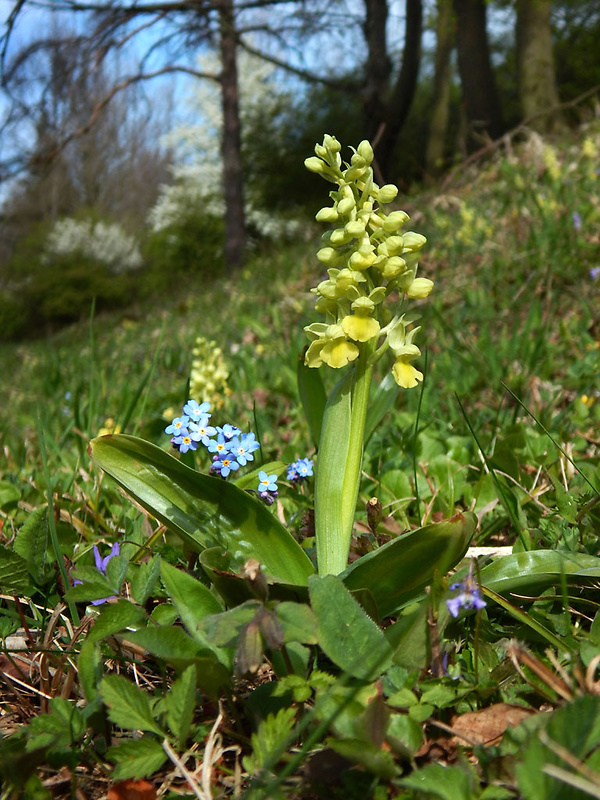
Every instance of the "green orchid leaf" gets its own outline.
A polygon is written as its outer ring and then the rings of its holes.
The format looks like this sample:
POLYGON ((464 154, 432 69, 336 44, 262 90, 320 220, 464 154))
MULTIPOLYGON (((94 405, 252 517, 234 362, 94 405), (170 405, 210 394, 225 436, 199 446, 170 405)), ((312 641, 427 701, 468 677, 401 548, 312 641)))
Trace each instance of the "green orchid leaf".
POLYGON ((103 469, 148 511, 197 552, 216 546, 229 551, 236 566, 241 567, 250 557, 259 560, 268 574, 293 585, 306 585, 308 576, 314 572, 310 559, 287 530, 260 500, 236 486, 219 478, 198 473, 151 443, 129 435, 115 434, 96 438, 90 443, 89 452, 95 463, 103 469))
POLYGON ((299 396, 315 447, 319 446, 323 416, 327 399, 320 371, 317 369, 306 366, 304 359, 304 351, 298 360, 297 377, 299 396))
POLYGON ((371 592, 381 617, 388 616, 419 594, 432 579, 436 572, 443 575, 459 562, 466 552, 477 525, 477 518, 472 512, 461 512, 448 520, 431 524, 399 537, 357 560, 340 575, 346 587, 351 590, 367 589, 371 592))
POLYGON ((567 584, 588 585, 592 583, 596 584, 600 575, 600 558, 592 555, 569 553, 564 551, 544 550, 536 550, 504 556, 498 558, 481 570, 481 584, 500 595, 529 595, 534 599, 544 591, 553 586, 560 586, 564 576, 567 584))

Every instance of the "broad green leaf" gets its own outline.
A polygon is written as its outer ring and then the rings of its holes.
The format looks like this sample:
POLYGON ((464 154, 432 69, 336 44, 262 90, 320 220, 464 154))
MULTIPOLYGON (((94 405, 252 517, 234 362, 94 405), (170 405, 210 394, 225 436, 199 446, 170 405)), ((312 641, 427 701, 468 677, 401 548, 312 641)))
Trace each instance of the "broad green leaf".
POLYGON ((343 670, 358 678, 372 680, 382 673, 390 664, 392 656, 392 650, 379 627, 366 613, 348 591, 338 576, 329 575, 324 577, 312 576, 309 580, 309 593, 311 605, 318 622, 318 638, 319 644, 328 657, 343 670))
POLYGON ((160 570, 160 558, 155 556, 147 562, 139 564, 135 570, 131 582, 131 594, 135 602, 143 606, 154 590, 160 570))
POLYGON ((569 553, 563 551, 545 550, 535 550, 496 558, 493 562, 481 570, 481 584, 502 595, 512 594, 528 595, 534 598, 552 586, 560 585, 564 575, 568 584, 579 584, 588 585, 596 582, 600 576, 600 558, 593 555, 569 553))
POLYGON ((145 508, 196 551, 218 545, 231 552, 236 564, 240 566, 251 557, 260 560, 267 573, 287 583, 305 585, 309 575, 314 572, 310 559, 288 531, 260 500, 230 483, 214 476, 200 474, 157 447, 141 439, 125 435, 108 435, 91 440, 89 451, 94 461, 112 477, 145 508))
POLYGON ((20 497, 20 491, 15 485, 7 481, 2 480, 0 483, 0 508, 16 503, 20 497))
POLYGON ((164 735, 154 718, 148 695, 133 682, 120 675, 106 675, 101 682, 99 689, 101 697, 108 708, 108 713, 110 720, 120 727, 127 730, 141 730, 153 732, 159 735, 164 735))
POLYGON ((165 696, 167 711, 167 722, 172 732, 178 740, 180 748, 184 747, 189 731, 195 709, 196 685, 196 671, 194 666, 190 666, 173 683, 169 691, 165 696))
POLYGON ((352 590, 368 588, 374 598, 381 617, 390 615, 423 590, 437 572, 442 576, 459 562, 466 552, 477 525, 477 518, 471 512, 462 512, 445 521, 431 524, 395 539, 357 560, 340 575, 346 587, 352 590))
POLYGON ((230 665, 226 666, 218 660, 215 654, 211 650, 204 648, 188 636, 181 627, 167 626, 151 627, 129 633, 123 638, 145 648, 152 655, 162 659, 177 669, 184 669, 192 664, 196 667, 198 687, 214 698, 223 686, 227 685, 230 679, 230 665))
POLYGON ((307 367, 304 362, 304 351, 298 360, 297 372, 298 392, 314 445, 318 448, 321 436, 321 429, 327 397, 319 369, 307 367))
POLYGON ((286 644, 290 642, 298 642, 306 644, 317 644, 317 630, 318 624, 313 611, 305 604, 284 601, 279 603, 275 606, 274 610, 283 628, 286 644))
POLYGON ((82 566, 75 569, 72 574, 75 580, 81 581, 81 583, 70 587, 65 593, 65 598, 69 601, 88 601, 102 599, 115 596, 116 591, 105 575, 98 571, 95 567, 89 566, 82 566))
POLYGON ((46 557, 48 546, 49 535, 47 515, 47 506, 43 506, 33 510, 17 534, 12 549, 26 560, 29 572, 36 583, 41 583, 45 581, 46 573, 46 557))
POLYGON ((106 755, 108 759, 117 765, 110 776, 115 780, 122 781, 128 779, 140 779, 149 777, 159 770, 166 760, 167 756, 159 741, 153 738, 147 737, 142 739, 121 741, 118 745, 109 748, 106 755))
POLYGON ((42 747, 59 748, 68 747, 83 736, 86 727, 81 710, 65 698, 55 697, 50 701, 50 713, 34 716, 29 723, 27 734, 27 750, 32 751, 42 747))
POLYGON ((125 599, 122 599, 115 603, 108 604, 102 607, 100 614, 96 619, 87 637, 87 642, 95 643, 107 637, 120 632, 130 627, 137 627, 145 625, 145 614, 143 610, 125 599))
POLYGON ((393 714, 390 721, 386 736, 386 740, 389 744, 394 752, 399 754, 406 758, 412 759, 417 751, 423 743, 423 731, 421 726, 406 714, 393 714))
POLYGON ((410 606, 402 611, 396 622, 385 629, 384 634, 394 651, 393 662, 410 670, 417 669, 424 669, 431 661, 431 637, 427 619, 429 602, 420 602, 410 606))
POLYGON ((202 621, 201 628, 208 640, 220 647, 235 647, 241 630, 255 617, 262 605, 258 600, 250 600, 229 610, 215 615, 206 616, 202 621))
POLYGON ((204 644, 206 639, 198 633, 198 625, 204 617, 211 614, 217 614, 223 610, 219 601, 211 591, 199 581, 186 573, 163 561, 161 565, 161 576, 166 589, 175 606, 184 625, 192 637, 204 644))
POLYGON ((275 474, 279 476, 286 470, 288 465, 284 462, 278 461, 273 461, 257 467, 251 471, 244 474, 233 480, 234 485, 241 489, 252 489, 257 490, 259 483, 259 472, 262 470, 266 471, 268 475, 275 474))
POLYGON ((32 590, 31 583, 27 566, 27 561, 19 554, 3 546, 0 546, 0 593, 9 594, 18 594, 27 596, 32 590))
POLYGON ((102 673, 102 659, 99 645, 91 640, 89 634, 81 647, 77 662, 79 683, 83 691, 84 696, 87 702, 90 703, 98 696, 98 687, 102 673))

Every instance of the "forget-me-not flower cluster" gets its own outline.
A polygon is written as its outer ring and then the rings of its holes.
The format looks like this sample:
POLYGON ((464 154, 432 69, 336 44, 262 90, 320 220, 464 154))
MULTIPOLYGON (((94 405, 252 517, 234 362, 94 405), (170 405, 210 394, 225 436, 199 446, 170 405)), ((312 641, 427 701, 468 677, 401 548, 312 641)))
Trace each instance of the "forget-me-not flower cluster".
POLYGON ((286 477, 288 481, 295 483, 313 476, 313 461, 308 458, 303 458, 289 464, 286 477))
POLYGON ((210 424, 211 415, 209 402, 199 403, 195 400, 189 400, 184 406, 182 415, 174 418, 165 429, 165 433, 170 434, 173 447, 183 454, 190 450, 195 451, 201 443, 212 456, 211 471, 225 478, 231 473, 254 459, 253 454, 260 446, 253 433, 243 433, 241 429, 228 423, 222 426, 214 426, 210 424))

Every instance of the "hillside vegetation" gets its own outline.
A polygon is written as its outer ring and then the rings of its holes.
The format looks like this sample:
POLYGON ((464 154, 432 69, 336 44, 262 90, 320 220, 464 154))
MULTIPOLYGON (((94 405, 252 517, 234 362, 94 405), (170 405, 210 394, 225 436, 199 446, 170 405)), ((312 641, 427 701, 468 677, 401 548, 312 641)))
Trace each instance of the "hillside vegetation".
MULTIPOLYGON (((151 797, 354 798, 550 799, 600 796, 599 684, 600 402, 600 237, 600 125, 595 121, 554 142, 532 134, 453 174, 442 186, 398 203, 411 215, 410 228, 427 236, 418 273, 436 282, 430 298, 419 302, 422 385, 372 394, 382 417, 367 442, 350 560, 428 526, 473 510, 479 523, 470 547, 496 548, 459 562, 453 575, 432 574, 427 587, 380 620, 376 598, 336 583, 329 604, 317 593, 281 597, 271 581, 269 592, 248 572, 195 553, 140 501, 133 501, 89 458, 88 440, 105 433, 129 433, 172 453, 165 429, 215 363, 220 374, 198 399, 212 403, 212 423, 254 432, 261 446, 251 467, 278 464, 279 494, 268 510, 313 557, 312 480, 287 481, 283 465, 318 456, 297 390, 298 362, 307 340, 303 328, 317 319, 310 288, 324 278, 315 256, 322 227, 311 221, 296 242, 254 252, 244 270, 226 278, 178 277, 160 306, 144 301, 116 314, 85 312, 81 322, 48 337, 1 347, 0 420, 3 454, 0 464, 0 626, 3 693, 0 705, 0 772, 6 781, 1 798, 88 797, 151 797), (361 674, 350 652, 336 647, 338 632, 350 619, 366 649, 389 648, 378 667, 361 674), (234 603, 229 583, 223 597, 219 575, 246 587, 234 603), (372 497, 382 504, 375 523, 366 512, 372 497), (114 600, 94 606, 108 586, 114 600)), ((211 456, 199 450, 177 457, 207 474, 211 456)), ((323 376, 328 391, 337 376, 323 376)))

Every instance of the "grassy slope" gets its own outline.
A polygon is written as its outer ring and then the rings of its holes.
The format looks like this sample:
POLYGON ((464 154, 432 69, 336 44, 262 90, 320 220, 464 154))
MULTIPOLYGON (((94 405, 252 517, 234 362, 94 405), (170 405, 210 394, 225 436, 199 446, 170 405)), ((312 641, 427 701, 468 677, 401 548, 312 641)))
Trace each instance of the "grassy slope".
MULTIPOLYGON (((366 457, 363 499, 377 493, 394 520, 386 522, 392 531, 452 513, 455 505, 475 507, 482 520, 478 543, 515 541, 520 532, 543 547, 597 552, 598 512, 578 513, 592 497, 590 487, 503 387, 509 386, 576 462, 588 480, 598 486, 599 367, 598 285, 589 272, 600 263, 600 246, 597 234, 600 211, 595 170, 600 152, 600 129, 592 127, 550 149, 535 139, 519 151, 507 154, 443 191, 410 199, 411 226, 429 237, 420 273, 436 281, 434 293, 423 305, 421 345, 428 352, 425 390, 400 393, 396 408, 371 442, 366 457), (421 398, 417 436, 413 426, 421 398), (500 485, 489 474, 490 467, 496 468, 500 485)), ((230 374, 228 396, 219 417, 247 428, 257 423, 267 457, 290 459, 310 453, 310 440, 297 405, 295 362, 305 341, 302 326, 313 319, 311 287, 320 279, 315 240, 255 255, 241 275, 208 286, 198 275, 160 307, 133 309, 130 315, 103 316, 45 340, 1 348, 0 427, 5 458, 0 464, 0 507, 4 542, 23 524, 31 508, 44 502, 49 480, 61 515, 60 542, 78 558, 100 537, 109 541, 137 524, 127 502, 91 470, 85 442, 110 420, 150 439, 166 447, 163 412, 180 408, 185 397, 194 341, 198 334, 214 339, 223 349, 230 374), (50 469, 43 473, 37 425, 44 431, 50 469)), ((547 615, 544 623, 557 632, 563 615, 547 615)), ((490 639, 482 643, 480 657, 494 659, 490 639)))

